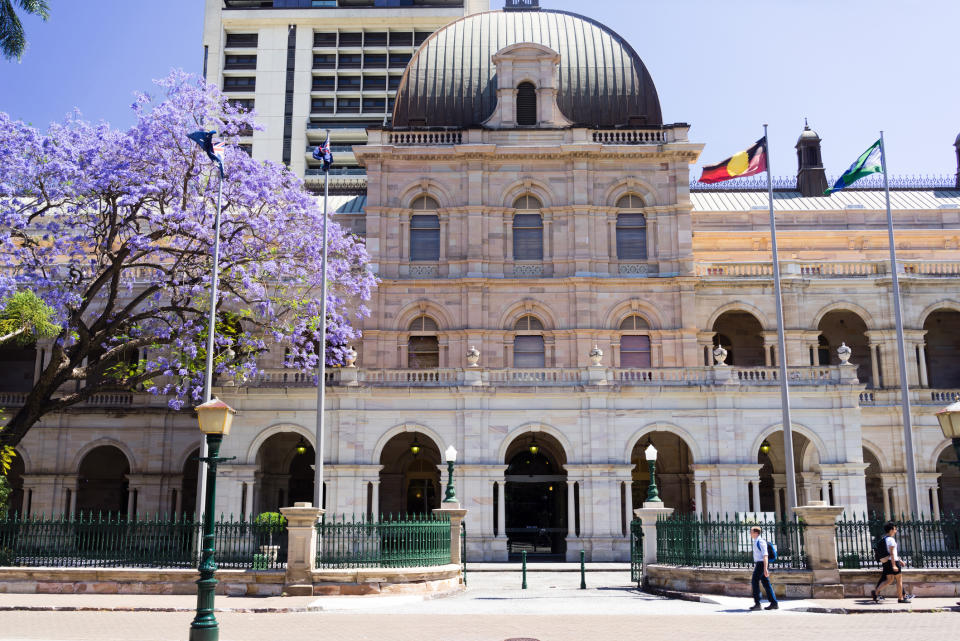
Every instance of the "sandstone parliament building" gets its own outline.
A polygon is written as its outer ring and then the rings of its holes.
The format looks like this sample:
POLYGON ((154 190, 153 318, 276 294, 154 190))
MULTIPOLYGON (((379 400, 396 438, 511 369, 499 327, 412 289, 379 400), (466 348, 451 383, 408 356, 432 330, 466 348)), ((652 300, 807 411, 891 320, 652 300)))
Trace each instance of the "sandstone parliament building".
MULTIPOLYGON (((651 74, 633 47, 610 28, 583 16, 540 8, 529 0, 511 0, 506 11, 468 12, 424 38, 398 77, 389 121, 366 128, 367 144, 350 150, 367 177, 363 191, 335 190, 339 221, 365 237, 379 279, 353 365, 327 372, 324 502, 328 511, 355 515, 427 511, 441 500, 441 453, 452 443, 458 451, 457 492, 467 510, 469 558, 501 561, 520 551, 560 559, 585 549, 589 561, 626 559, 631 511, 644 500, 649 479, 642 451, 651 442, 658 450, 657 482, 665 504, 681 513, 784 512, 785 487, 778 362, 788 362, 799 502, 821 499, 854 512, 898 513, 907 509, 899 377, 910 380, 921 509, 929 516, 960 510, 960 471, 933 414, 960 394, 960 184, 896 181, 891 195, 898 246, 907 348, 907 372, 898 371, 883 193, 874 183, 822 197, 826 181, 816 132, 799 130, 797 179, 778 183, 774 194, 783 277, 787 353, 778 354, 765 182, 691 188, 691 171, 704 146, 688 136, 689 125, 665 121, 651 74), (837 354, 842 343, 853 350, 847 366, 837 354), (717 344, 728 350, 724 363, 713 357, 717 344)), ((163 399, 135 392, 105 395, 41 422, 18 447, 14 509, 26 512, 193 513, 200 432, 190 411, 169 411, 163 399)), ((219 381, 215 393, 240 411, 222 452, 237 459, 219 468, 217 511, 245 517, 311 498, 316 394, 309 376, 283 368, 280 345, 255 380, 219 381)), ((0 394, 6 407, 14 406, 45 356, 43 346, 5 351, 0 394)), ((220 36, 256 34, 256 8, 237 6, 219 25, 220 36)), ((295 10, 274 8, 268 17, 285 29, 295 10)))

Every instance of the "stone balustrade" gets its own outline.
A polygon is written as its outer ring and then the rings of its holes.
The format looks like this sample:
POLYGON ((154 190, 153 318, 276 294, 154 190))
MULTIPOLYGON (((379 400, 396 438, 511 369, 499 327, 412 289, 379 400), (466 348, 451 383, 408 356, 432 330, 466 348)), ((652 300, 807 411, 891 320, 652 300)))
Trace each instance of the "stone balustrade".
MULTIPOLYGON (((884 260, 875 261, 781 261, 781 277, 786 278, 865 278, 885 276, 889 274, 889 262, 884 260)), ((763 279, 772 278, 773 271, 771 262, 698 262, 695 266, 695 275, 707 279, 715 278, 730 279, 753 278, 763 279)), ((900 272, 904 277, 960 277, 960 261, 939 261, 935 262, 913 261, 898 261, 900 272)))
MULTIPOLYGON (((960 401, 960 390, 954 389, 934 389, 913 387, 909 390, 911 405, 921 405, 944 406, 960 401)), ((901 392, 899 388, 890 388, 888 389, 880 389, 866 390, 860 393, 860 406, 901 406, 901 392)))

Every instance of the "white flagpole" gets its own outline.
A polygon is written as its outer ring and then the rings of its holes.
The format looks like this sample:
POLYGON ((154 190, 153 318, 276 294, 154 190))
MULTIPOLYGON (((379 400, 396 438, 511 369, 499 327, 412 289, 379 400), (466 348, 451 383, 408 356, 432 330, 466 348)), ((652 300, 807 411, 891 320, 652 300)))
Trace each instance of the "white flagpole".
POLYGON ((898 362, 900 371, 905 455, 906 459, 908 504, 911 518, 920 517, 918 488, 916 473, 910 404, 908 375, 906 363, 905 348, 897 262, 891 209, 883 130, 880 134, 881 164, 885 191, 889 249, 892 281, 894 313, 898 346, 898 362))
MULTIPOLYGON (((787 365, 779 262, 772 188, 772 177, 770 161, 769 142, 767 136, 767 125, 764 123, 764 151, 766 159, 770 226, 776 314, 778 337, 778 349, 777 360, 779 368, 784 449, 787 502, 786 508, 787 518, 792 518, 794 509, 797 505, 797 497, 794 456, 792 438, 792 424, 790 407, 787 365)), ((759 512, 759 506, 754 507, 759 512)))
MULTIPOLYGON (((324 170, 324 195, 322 229, 322 277, 320 313, 321 319, 319 349, 317 407, 315 436, 316 440, 315 455, 315 474, 313 498, 313 507, 323 508, 324 456, 325 382, 325 353, 327 289, 327 264, 328 260, 327 239, 329 168, 324 170)), ((329 130, 327 130, 327 138, 325 144, 329 145, 329 130)))

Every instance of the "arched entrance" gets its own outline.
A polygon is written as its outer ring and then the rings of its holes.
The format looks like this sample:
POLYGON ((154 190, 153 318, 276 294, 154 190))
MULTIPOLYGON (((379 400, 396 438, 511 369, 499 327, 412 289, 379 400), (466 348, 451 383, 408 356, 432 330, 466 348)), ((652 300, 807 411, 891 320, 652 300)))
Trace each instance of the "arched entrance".
POLYGON ((6 479, 11 491, 7 502, 7 514, 10 516, 24 514, 26 506, 24 504, 23 475, 25 471, 24 459, 17 452, 14 457, 7 475, 6 479))
POLYGON ((878 458, 868 448, 862 448, 864 463, 868 464, 865 471, 866 501, 868 515, 877 517, 888 518, 884 508, 882 474, 882 470, 878 458))
POLYGON ((525 550, 530 558, 548 560, 563 560, 566 550, 566 535, 568 531, 567 474, 565 469, 566 459, 563 447, 554 437, 542 432, 530 432, 517 437, 506 451, 505 462, 507 466, 504 478, 505 524, 504 531, 507 536, 508 554, 515 557, 525 550))
POLYGON ((383 467, 380 472, 379 505, 379 514, 430 514, 432 510, 440 507, 440 468, 441 459, 439 446, 430 438, 424 434, 415 432, 405 432, 395 436, 388 441, 381 452, 380 463, 383 467))
MULTIPOLYGON (((761 466, 758 490, 759 498, 759 506, 755 505, 754 497, 748 495, 753 511, 776 513, 777 519, 785 519, 787 502, 786 489, 786 468, 784 450, 783 431, 777 431, 766 438, 761 444, 757 456, 757 461, 761 466)), ((794 467, 797 491, 797 500, 799 505, 805 505, 811 500, 821 500, 820 474, 813 469, 819 469, 819 455, 809 438, 793 430, 792 435, 794 458, 794 467)), ((829 487, 828 494, 822 498, 829 502, 829 487)))
POLYGON ((254 498, 255 512, 253 516, 265 512, 277 512, 280 507, 292 506, 296 502, 312 502, 313 496, 314 471, 311 467, 315 459, 314 449, 302 436, 293 432, 284 432, 273 435, 265 440, 259 449, 256 458, 258 469, 258 491, 254 498))
POLYGON ((198 487, 198 476, 200 449, 193 450, 183 465, 182 475, 180 509, 180 515, 187 516, 196 516, 196 502, 198 487))
MULTIPOLYGON (((80 464, 78 472, 78 486, 76 502, 77 514, 96 514, 126 516, 128 511, 128 475, 130 471, 129 461, 124 453, 116 446, 104 445, 93 449, 85 455, 80 464)), ((131 511, 136 512, 135 504, 131 511)))
POLYGON ((948 445, 939 455, 936 469, 940 474, 938 481, 938 494, 940 502, 940 514, 960 515, 960 469, 957 465, 957 454, 952 445, 948 445))
POLYGON ((852 311, 844 310, 833 310, 824 315, 818 325, 818 329, 821 333, 819 343, 818 355, 819 365, 838 365, 840 362, 837 350, 844 342, 851 350, 850 363, 857 366, 857 376, 860 382, 865 384, 869 387, 876 387, 872 377, 871 359, 869 342, 866 336, 867 326, 861 317, 852 311))
POLYGON ((926 366, 929 384, 930 388, 942 388, 953 389, 960 388, 960 312, 949 310, 944 310, 931 313, 924 322, 926 366))
POLYGON ((682 438, 670 432, 654 431, 642 438, 634 447, 631 454, 632 474, 632 509, 641 508, 648 494, 650 481, 649 476, 649 465, 645 457, 645 449, 652 444, 657 449, 657 457, 655 469, 656 481, 659 496, 665 507, 674 508, 676 514, 696 512, 697 504, 692 478, 691 467, 694 462, 690 448, 682 438))
POLYGON ((741 367, 756 367, 765 365, 763 330, 759 321, 751 313, 743 311, 729 311, 720 315, 715 322, 712 329, 715 333, 714 338, 714 346, 721 345, 729 352, 725 362, 729 365, 735 365, 741 367))

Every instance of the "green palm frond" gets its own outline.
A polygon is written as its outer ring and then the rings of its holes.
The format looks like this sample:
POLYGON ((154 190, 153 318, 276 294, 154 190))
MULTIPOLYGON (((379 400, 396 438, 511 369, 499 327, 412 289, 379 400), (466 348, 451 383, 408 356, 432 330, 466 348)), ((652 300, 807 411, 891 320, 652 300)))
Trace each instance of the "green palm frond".
MULTIPOLYGON (((20 60, 25 50, 27 42, 22 23, 14 8, 12 0, 0 0, 0 51, 7 60, 15 59, 20 60)), ((17 4, 24 13, 35 15, 46 21, 49 17, 50 10, 48 0, 17 0, 17 4)))

